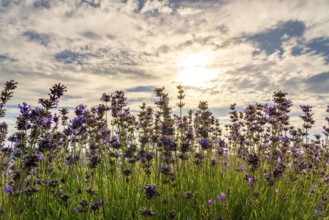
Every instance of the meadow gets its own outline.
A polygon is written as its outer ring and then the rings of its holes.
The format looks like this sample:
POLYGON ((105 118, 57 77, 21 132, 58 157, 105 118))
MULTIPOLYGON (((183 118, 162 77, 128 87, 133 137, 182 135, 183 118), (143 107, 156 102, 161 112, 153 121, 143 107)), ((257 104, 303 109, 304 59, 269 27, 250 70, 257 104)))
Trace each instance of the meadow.
POLYGON ((164 88, 156 88, 153 93, 157 99, 154 109, 148 103, 141 103, 138 114, 131 113, 123 91, 116 91, 111 94, 103 93, 100 98, 98 106, 90 107, 82 104, 71 110, 60 107, 60 100, 67 90, 61 83, 52 86, 47 97, 39 99, 40 107, 32 108, 27 102, 19 105, 20 114, 16 120, 16 132, 8 135, 8 126, 5 121, 6 105, 10 101, 17 86, 16 81, 7 81, 1 93, 0 112, 0 171, 0 219, 167 219, 329 219, 329 141, 329 117, 324 120, 323 134, 312 137, 309 133, 315 123, 311 106, 305 105, 300 106, 303 113, 300 117, 302 124, 300 128, 291 126, 289 122, 292 103, 287 94, 280 91, 273 94, 273 103, 265 105, 261 104, 249 105, 243 111, 237 112, 235 103, 230 106, 230 123, 223 126, 208 108, 208 103, 201 101, 196 109, 189 110, 183 115, 185 93, 182 86, 177 86, 177 99, 173 101, 180 110, 178 115, 173 114, 171 104, 164 88), (74 116, 69 118, 69 111, 74 111, 74 116))

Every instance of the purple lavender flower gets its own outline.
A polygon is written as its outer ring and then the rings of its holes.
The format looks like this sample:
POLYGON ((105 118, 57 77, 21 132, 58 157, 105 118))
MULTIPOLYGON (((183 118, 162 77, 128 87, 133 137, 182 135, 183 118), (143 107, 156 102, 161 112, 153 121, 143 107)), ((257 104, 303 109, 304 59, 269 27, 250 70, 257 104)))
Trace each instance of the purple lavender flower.
POLYGON ((75 114, 78 116, 81 116, 85 114, 86 112, 86 106, 81 104, 77 106, 76 106, 75 110, 75 114))
POLYGON ((53 118, 52 118, 51 114, 50 116, 42 118, 41 124, 46 127, 50 127, 52 123, 53 118))
POLYGON ((3 134, 5 136, 6 135, 8 130, 8 126, 6 122, 2 122, 1 124, 0 122, 0 138, 3 134))
POLYGON ((57 99, 53 99, 55 100, 50 99, 40 98, 38 102, 40 104, 47 110, 54 108, 55 108, 58 106, 59 100, 57 99))
POLYGON ((174 210, 173 210, 169 212, 169 218, 171 219, 175 219, 177 215, 176 211, 174 210))
POLYGON ((50 94, 49 94, 51 99, 58 99, 65 94, 63 93, 67 91, 66 89, 66 86, 62 85, 61 84, 61 83, 58 84, 56 84, 50 88, 50 94))
POLYGON ((258 168, 260 164, 260 160, 258 155, 254 153, 252 153, 248 155, 247 161, 250 166, 254 169, 258 168))
POLYGON ((226 194, 223 192, 221 192, 220 195, 217 195, 218 202, 219 201, 221 202, 227 199, 228 198, 228 194, 226 194))
POLYGON ((30 112, 31 110, 31 106, 29 105, 25 102, 24 101, 22 105, 18 104, 20 105, 18 105, 20 110, 20 112, 23 116, 27 116, 30 112))
POLYGON ((219 155, 223 155, 224 153, 224 149, 221 147, 217 147, 217 151, 219 155))
POLYGON ((11 185, 9 186, 5 186, 4 188, 4 192, 10 196, 12 196, 14 194, 15 186, 11 185))
POLYGON ((247 180, 248 184, 252 187, 253 187, 255 182, 257 182, 257 179, 250 175, 245 175, 244 179, 247 180))
POLYGON ((26 177, 24 180, 25 183, 28 184, 29 184, 29 177, 26 177))
POLYGON ((156 215, 156 212, 151 210, 147 210, 143 209, 145 210, 141 210, 141 215, 142 215, 146 217, 152 217, 156 215))
MULTIPOLYGON (((8 100, 12 97, 13 93, 12 90, 16 89, 17 87, 17 82, 13 81, 15 80, 10 80, 5 83, 5 88, 1 92, 0 101, 1 99, 2 104, 6 104, 8 100)), ((2 105, 1 107, 0 105, 0 109, 4 106, 2 105)))
POLYGON ((45 159, 44 155, 41 151, 38 156, 38 160, 40 161, 44 161, 45 159))
POLYGON ((164 174, 165 175, 172 175, 171 169, 172 169, 170 165, 161 165, 159 169, 159 172, 164 174))
POLYGON ((112 96, 107 94, 104 92, 101 97, 100 100, 104 102, 110 102, 112 97, 112 96))
POLYGON ((207 203, 209 206, 213 205, 214 203, 214 201, 212 200, 208 200, 207 203))
POLYGON ((103 199, 102 199, 98 201, 97 201, 94 203, 90 204, 90 207, 93 211, 98 210, 98 209, 103 207, 104 205, 105 204, 103 199))
POLYGON ((160 195, 159 192, 159 191, 156 186, 157 185, 151 184, 146 184, 148 185, 144 186, 146 196, 144 196, 148 199, 151 199, 160 195))
POLYGON ((218 163, 218 160, 216 159, 212 159, 211 161, 211 165, 214 166, 218 163))
POLYGON ((209 148, 210 146, 209 140, 207 139, 200 139, 202 140, 198 140, 198 142, 201 146, 201 148, 205 150, 209 148))
POLYGON ((183 196, 185 197, 183 198, 190 199, 192 196, 192 192, 186 191, 188 192, 185 192, 183 196))

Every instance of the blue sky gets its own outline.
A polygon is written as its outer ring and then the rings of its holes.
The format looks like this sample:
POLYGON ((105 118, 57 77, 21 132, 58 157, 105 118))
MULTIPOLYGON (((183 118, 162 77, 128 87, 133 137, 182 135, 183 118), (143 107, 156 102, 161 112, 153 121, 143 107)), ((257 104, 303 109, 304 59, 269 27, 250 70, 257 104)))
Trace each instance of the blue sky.
MULTIPOLYGON (((75 106, 83 102, 90 107, 97 104, 102 92, 112 92, 116 90, 126 90, 132 109, 137 109, 143 100, 150 104, 154 99, 152 92, 153 87, 164 86, 170 94, 174 106, 176 89, 177 84, 185 84, 187 108, 195 108, 200 100, 206 100, 224 125, 229 105, 235 102, 242 107, 255 102, 265 103, 270 101, 274 91, 282 90, 289 93, 289 97, 294 101, 293 115, 299 115, 299 104, 306 104, 314 106, 315 117, 318 122, 317 131, 324 124, 325 108, 329 103, 329 1, 325 0, 291 0, 287 1, 225 0, 107 0, 0 0, 0 78, 1 86, 6 80, 13 79, 19 82, 19 86, 9 106, 8 113, 11 122, 17 111, 16 104, 26 101, 33 106, 37 106, 37 99, 46 96, 51 85, 61 82, 69 88, 61 106, 75 106)), ((293 120, 297 125, 300 121, 296 116, 293 120)))

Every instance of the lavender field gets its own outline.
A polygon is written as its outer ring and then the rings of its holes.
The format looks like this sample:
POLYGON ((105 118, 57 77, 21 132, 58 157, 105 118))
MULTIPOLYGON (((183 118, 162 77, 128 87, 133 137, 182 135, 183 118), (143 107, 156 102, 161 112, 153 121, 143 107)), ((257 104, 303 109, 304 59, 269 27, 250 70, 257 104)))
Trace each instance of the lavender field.
POLYGON ((60 106, 60 100, 68 88, 61 84, 52 85, 47 98, 40 98, 38 102, 41 107, 32 108, 27 102, 19 105, 20 114, 16 121, 16 132, 9 135, 5 119, 6 107, 17 85, 16 81, 7 81, 1 93, 0 111, 1 119, 0 127, 1 163, 0 219, 201 219, 329 219, 329 174, 328 117, 324 120, 323 135, 309 135, 314 123, 312 107, 307 105, 300 106, 303 113, 300 117, 302 128, 294 127, 289 124, 289 114, 292 103, 287 94, 280 91, 273 94, 273 103, 268 105, 257 104, 246 106, 242 112, 237 112, 235 104, 230 105, 230 124, 222 125, 209 110, 207 102, 200 101, 197 109, 189 110, 183 115, 185 93, 182 86, 177 87, 177 100, 169 100, 165 88, 156 88, 154 92, 156 109, 151 108, 148 103, 141 103, 139 112, 135 114, 131 113, 125 95, 122 91, 116 91, 111 94, 102 93, 98 106, 91 107, 82 104, 73 109, 74 117, 69 117, 69 110, 60 106), (174 115, 171 110, 174 103, 180 108, 180 115, 174 115))

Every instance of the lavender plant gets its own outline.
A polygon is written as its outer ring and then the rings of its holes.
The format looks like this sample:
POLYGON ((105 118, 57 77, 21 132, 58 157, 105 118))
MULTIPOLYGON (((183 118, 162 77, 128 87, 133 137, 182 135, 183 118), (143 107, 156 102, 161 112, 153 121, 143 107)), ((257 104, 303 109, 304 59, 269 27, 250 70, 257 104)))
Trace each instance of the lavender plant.
MULTIPOLYGON (((74 115, 70 118, 68 108, 57 109, 60 100, 67 90, 63 84, 56 84, 51 88, 47 98, 38 99, 41 107, 33 108, 25 102, 18 106, 20 113, 16 120, 16 132, 7 137, 9 128, 5 122, 0 123, 0 162, 1 169, 0 190, 0 219, 7 219, 164 219, 326 219, 329 215, 329 176, 328 117, 324 120, 328 123, 323 128, 324 137, 317 135, 310 137, 310 130, 315 122, 313 118, 312 106, 302 105, 302 128, 291 126, 289 122, 292 103, 284 92, 279 91, 273 95, 273 103, 249 105, 243 111, 238 112, 234 103, 230 107, 230 123, 223 128, 209 109, 207 102, 201 101, 195 110, 183 111, 185 94, 183 86, 177 86, 179 115, 174 115, 168 95, 163 88, 156 88, 154 92, 157 99, 154 110, 145 103, 140 104, 140 112, 135 115, 130 111, 124 91, 116 91, 112 94, 103 93, 99 105, 91 107, 81 104, 73 110, 74 115)), ((7 81, 1 94, 0 112, 2 119, 5 115, 5 105, 12 96, 17 83, 13 81, 7 81)))

